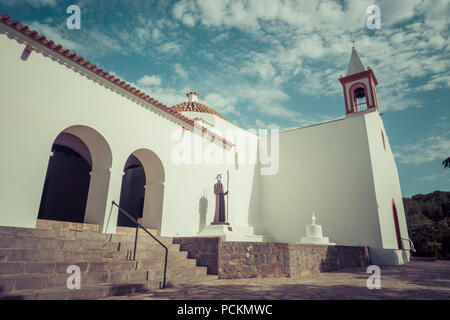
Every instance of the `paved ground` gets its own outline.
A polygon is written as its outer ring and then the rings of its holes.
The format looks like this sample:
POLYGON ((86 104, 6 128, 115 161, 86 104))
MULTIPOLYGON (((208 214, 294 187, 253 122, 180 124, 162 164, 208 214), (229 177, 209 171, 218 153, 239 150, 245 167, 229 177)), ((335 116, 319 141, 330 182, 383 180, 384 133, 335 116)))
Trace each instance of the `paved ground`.
POLYGON ((113 297, 108 299, 163 300, 169 299, 204 300, 208 299, 221 300, 272 299, 276 300, 313 299, 443 299, 450 300, 450 261, 421 262, 415 261, 402 266, 381 268, 381 290, 369 290, 366 284, 369 276, 365 268, 349 269, 332 272, 310 275, 295 279, 289 278, 265 278, 212 280, 182 287, 175 287, 127 296, 113 297))

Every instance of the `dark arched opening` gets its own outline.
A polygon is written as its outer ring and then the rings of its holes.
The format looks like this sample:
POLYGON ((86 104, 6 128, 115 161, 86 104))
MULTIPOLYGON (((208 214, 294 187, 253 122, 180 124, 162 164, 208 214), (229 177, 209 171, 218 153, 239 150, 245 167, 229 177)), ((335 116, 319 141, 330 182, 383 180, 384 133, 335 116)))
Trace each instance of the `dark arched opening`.
MULTIPOLYGON (((125 165, 124 174, 122 181, 120 200, 120 206, 130 214, 134 218, 139 221, 142 219, 143 215, 145 192, 145 188, 146 178, 144 168, 138 158, 133 155, 131 155, 128 159, 125 165)), ((130 219, 128 219, 125 215, 119 214, 117 226, 131 227, 135 226, 130 219)))
POLYGON ((90 127, 82 125, 74 125, 63 130, 55 139, 52 146, 52 154, 50 158, 43 190, 38 218, 42 219, 75 222, 82 222, 92 224, 102 225, 105 219, 106 205, 109 184, 110 170, 112 163, 112 154, 109 145, 104 137, 97 131, 90 127))
POLYGON ((365 89, 363 87, 359 87, 355 89, 353 93, 354 99, 355 108, 357 112, 361 112, 362 111, 367 110, 367 102, 365 89))
POLYGON ((51 149, 52 155, 49 161, 38 215, 38 219, 52 220, 84 223, 84 221, 90 182, 90 173, 92 169, 89 151, 81 139, 73 135, 66 133, 61 133, 55 141, 51 149))

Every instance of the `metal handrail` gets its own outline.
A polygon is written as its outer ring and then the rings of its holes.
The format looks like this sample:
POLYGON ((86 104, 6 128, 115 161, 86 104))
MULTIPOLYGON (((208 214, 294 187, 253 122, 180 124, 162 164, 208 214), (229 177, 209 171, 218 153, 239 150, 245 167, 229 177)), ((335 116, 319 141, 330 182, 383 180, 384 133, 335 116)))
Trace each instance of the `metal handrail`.
POLYGON ((416 252, 413 242, 411 239, 401 238, 402 240, 410 242, 409 243, 410 249, 409 249, 412 253, 416 252))
POLYGON ((136 224, 136 233, 135 238, 134 249, 133 260, 135 260, 136 254, 138 235, 138 231, 139 227, 141 228, 149 235, 159 244, 165 249, 165 254, 164 271, 164 275, 162 288, 164 289, 166 286, 167 261, 168 255, 168 248, 159 240, 135 219, 118 204, 114 201, 112 201, 112 204, 116 206, 119 210, 122 213, 134 223, 136 224))

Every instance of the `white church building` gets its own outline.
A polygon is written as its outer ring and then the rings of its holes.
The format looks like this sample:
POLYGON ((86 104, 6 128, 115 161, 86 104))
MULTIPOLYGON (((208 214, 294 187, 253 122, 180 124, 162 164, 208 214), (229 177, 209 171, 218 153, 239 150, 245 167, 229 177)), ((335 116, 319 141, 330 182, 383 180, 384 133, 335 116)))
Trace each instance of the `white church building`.
POLYGON ((0 226, 35 228, 39 220, 71 221, 98 225, 101 233, 115 233, 118 226, 129 226, 112 203, 117 202, 149 228, 163 236, 194 237, 200 235, 225 235, 227 241, 269 241, 291 243, 300 242, 313 213, 325 236, 335 245, 368 246, 373 264, 400 264, 409 260, 409 240, 397 168, 380 112, 376 91, 377 80, 373 70, 364 67, 354 47, 347 74, 339 79, 343 88, 342 118, 337 120, 279 133, 271 131, 264 135, 239 128, 209 106, 200 103, 200 95, 195 92, 188 93, 186 102, 169 107, 41 35, 4 15, 0 15, 0 138, 2 155, 0 159, 0 226), (227 224, 210 226, 215 214, 216 196, 213 191, 218 173, 222 173, 223 187, 230 192, 225 196, 227 224))

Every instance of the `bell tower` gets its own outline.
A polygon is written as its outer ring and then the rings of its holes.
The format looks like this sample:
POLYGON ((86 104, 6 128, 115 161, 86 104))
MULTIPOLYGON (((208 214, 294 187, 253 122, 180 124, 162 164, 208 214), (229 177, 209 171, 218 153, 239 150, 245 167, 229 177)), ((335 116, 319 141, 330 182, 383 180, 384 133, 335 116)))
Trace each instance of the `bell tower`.
POLYGON ((341 76, 339 80, 343 88, 346 107, 346 116, 352 116, 362 112, 368 112, 376 109, 379 112, 377 97, 375 88, 378 83, 373 70, 369 67, 365 69, 357 52, 354 46, 352 47, 352 51, 346 77, 341 76))

